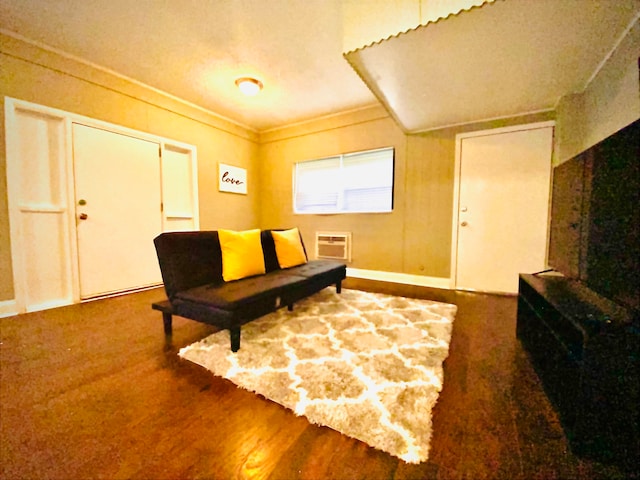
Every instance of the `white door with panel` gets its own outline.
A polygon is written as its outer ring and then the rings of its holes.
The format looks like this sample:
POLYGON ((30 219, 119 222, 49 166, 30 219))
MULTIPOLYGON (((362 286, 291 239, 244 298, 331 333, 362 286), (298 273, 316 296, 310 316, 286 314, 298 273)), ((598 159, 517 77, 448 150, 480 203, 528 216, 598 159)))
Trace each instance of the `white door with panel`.
POLYGON ((65 118, 38 110, 15 107, 8 101, 6 112, 7 170, 7 183, 14 293, 17 313, 41 310, 71 303, 74 295, 73 243, 70 238, 73 220, 68 201, 68 169, 65 118))
POLYGON ((553 125, 547 123, 520 127, 525 129, 503 129, 460 135, 457 140, 457 197, 455 201, 454 249, 452 253, 455 287, 459 289, 490 292, 516 293, 518 288, 518 274, 539 271, 545 268, 552 150, 553 146, 553 125))
POLYGON ((160 144, 154 142, 80 124, 73 123, 73 144, 80 294, 82 299, 152 285, 162 282, 152 239, 162 231, 160 144))

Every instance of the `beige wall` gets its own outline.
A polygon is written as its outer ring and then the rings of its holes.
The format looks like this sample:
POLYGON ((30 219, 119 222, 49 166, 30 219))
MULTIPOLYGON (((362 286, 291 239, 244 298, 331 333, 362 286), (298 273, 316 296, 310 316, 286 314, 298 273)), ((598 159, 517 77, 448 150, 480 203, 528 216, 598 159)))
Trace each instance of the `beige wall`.
POLYGON ((558 163, 562 163, 597 143, 627 125, 640 118, 640 81, 639 77, 640 21, 636 20, 635 23, 586 88, 584 92, 580 92, 562 97, 557 109, 557 141, 556 146, 558 163))
MULTIPOLYGON (((476 124, 406 136, 381 107, 372 107, 258 134, 215 115, 173 100, 158 93, 91 67, 0 35, 0 96, 9 96, 69 111, 196 145, 198 149, 201 229, 225 228, 242 229, 258 225, 264 228, 299 226, 310 250, 314 248, 313 237, 318 230, 353 232, 353 262, 350 266, 355 268, 447 278, 450 272, 455 137, 458 133, 554 119, 555 114, 550 113, 476 124), (292 209, 292 165, 298 161, 384 146, 394 146, 396 155, 395 209, 389 214, 315 215, 294 215, 292 209), (222 194, 216 190, 217 161, 248 168, 249 195, 222 194)), ((564 97, 557 107, 556 157, 561 161, 587 148, 640 116, 638 72, 639 28, 637 22, 584 92, 564 97)), ((13 298, 5 177, 4 114, 1 110, 2 128, 0 135, 0 301, 13 298)))
POLYGON ((455 138, 458 133, 554 119, 553 114, 549 113, 482 123, 406 136, 379 106, 272 132, 261 137, 260 158, 261 197, 260 208, 261 223, 264 228, 299 226, 308 247, 313 250, 315 231, 350 231, 353 236, 353 261, 349 266, 355 268, 445 278, 450 277, 451 242, 455 152, 455 138), (393 213, 379 214, 302 215, 292 213, 292 169, 295 162, 319 158, 341 153, 377 148, 394 145, 396 155, 394 196, 395 204, 393 213))
MULTIPOLYGON (((0 127, 2 130, 0 133, 0 302, 6 300, 12 300, 14 297, 10 244, 10 238, 8 212, 7 197, 6 174, 6 145, 4 131, 4 98, 0 98, 0 127)), ((0 56, 0 77, 3 65, 0 56)))
POLYGON ((202 229, 230 228, 241 229, 254 227, 258 222, 257 136, 254 132, 202 110, 176 101, 159 93, 98 70, 7 37, 0 35, 0 96, 2 100, 0 146, 0 301, 13 299, 13 293, 7 201, 4 114, 4 97, 8 96, 116 124, 137 130, 192 144, 197 147, 200 224, 202 229), (217 165, 219 161, 248 169, 249 195, 240 195, 217 192, 217 165))
POLYGON ((404 190, 406 157, 406 137, 381 108, 375 107, 330 119, 324 119, 312 125, 316 129, 298 126, 264 135, 260 149, 260 186, 261 191, 260 214, 261 225, 265 228, 299 226, 307 247, 311 252, 314 248, 315 231, 352 231, 353 247, 353 266, 361 268, 374 264, 378 270, 400 272, 403 268, 403 253, 402 242, 405 213, 404 196, 396 192, 404 190), (293 213, 292 196, 292 167, 295 162, 325 157, 331 155, 389 146, 395 147, 395 182, 396 190, 394 211, 390 213, 369 214, 301 215, 293 213))

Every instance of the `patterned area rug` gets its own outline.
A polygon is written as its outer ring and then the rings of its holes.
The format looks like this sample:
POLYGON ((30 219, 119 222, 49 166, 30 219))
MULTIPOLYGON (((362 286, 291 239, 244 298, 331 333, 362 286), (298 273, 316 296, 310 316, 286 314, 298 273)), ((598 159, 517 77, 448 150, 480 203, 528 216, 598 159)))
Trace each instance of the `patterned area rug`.
POLYGON ((431 412, 443 386, 443 362, 447 356, 456 306, 442 303, 348 290, 336 295, 334 288, 328 288, 295 304, 293 313, 283 309, 242 326, 241 349, 235 354, 230 351, 228 331, 218 332, 181 350, 179 355, 246 389, 260 394, 306 417, 313 423, 327 426, 410 463, 418 463, 427 460, 432 430, 431 412))

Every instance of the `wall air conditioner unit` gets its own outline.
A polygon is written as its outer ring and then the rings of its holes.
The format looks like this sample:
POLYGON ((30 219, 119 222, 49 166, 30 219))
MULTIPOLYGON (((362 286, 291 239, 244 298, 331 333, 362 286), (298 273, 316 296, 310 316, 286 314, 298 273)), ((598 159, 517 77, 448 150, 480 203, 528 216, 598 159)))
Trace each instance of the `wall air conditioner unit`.
POLYGON ((316 258, 322 258, 342 260, 349 262, 351 261, 351 233, 339 232, 316 232, 316 258))

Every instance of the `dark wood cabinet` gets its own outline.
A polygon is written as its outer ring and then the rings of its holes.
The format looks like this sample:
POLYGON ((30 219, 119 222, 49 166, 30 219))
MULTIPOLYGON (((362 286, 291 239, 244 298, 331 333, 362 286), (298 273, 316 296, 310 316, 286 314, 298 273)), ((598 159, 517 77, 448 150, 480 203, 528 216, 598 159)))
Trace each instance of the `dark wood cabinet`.
POLYGON ((532 361, 547 394, 557 410, 572 448, 576 453, 605 461, 620 463, 633 468, 640 457, 638 422, 639 385, 638 366, 639 334, 637 322, 627 310, 598 295, 579 282, 564 277, 521 274, 519 280, 517 335, 532 361))

